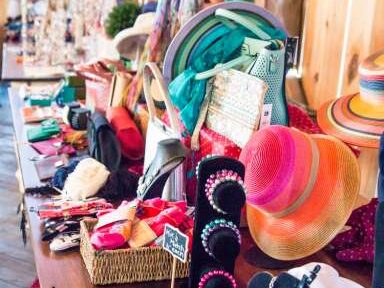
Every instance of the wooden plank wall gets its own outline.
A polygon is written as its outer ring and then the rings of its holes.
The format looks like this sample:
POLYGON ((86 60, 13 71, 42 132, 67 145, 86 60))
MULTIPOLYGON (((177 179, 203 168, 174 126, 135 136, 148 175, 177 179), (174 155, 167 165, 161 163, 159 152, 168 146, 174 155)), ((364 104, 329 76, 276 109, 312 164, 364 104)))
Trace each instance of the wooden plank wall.
POLYGON ((254 0, 255 4, 265 8, 278 17, 282 22, 291 36, 296 36, 300 35, 302 29, 303 9, 303 4, 304 0, 254 0))
POLYGON ((361 0, 306 0, 304 6, 305 14, 303 38, 302 63, 301 70, 303 88, 310 106, 315 109, 328 100, 358 91, 358 75, 357 70, 360 62, 374 51, 384 46, 384 26, 382 20, 384 13, 384 0, 371 0, 367 1, 361 0))
POLYGON ((8 0, 0 0, 0 27, 6 22, 7 6, 7 4, 8 0))

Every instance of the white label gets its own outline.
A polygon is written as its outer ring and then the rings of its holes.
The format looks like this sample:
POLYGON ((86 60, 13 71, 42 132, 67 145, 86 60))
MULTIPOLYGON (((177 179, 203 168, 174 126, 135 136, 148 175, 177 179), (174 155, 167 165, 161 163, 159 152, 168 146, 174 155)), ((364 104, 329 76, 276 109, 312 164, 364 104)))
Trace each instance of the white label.
POLYGON ((261 118, 260 122, 259 129, 269 126, 270 126, 272 114, 272 104, 264 104, 263 106, 261 118))

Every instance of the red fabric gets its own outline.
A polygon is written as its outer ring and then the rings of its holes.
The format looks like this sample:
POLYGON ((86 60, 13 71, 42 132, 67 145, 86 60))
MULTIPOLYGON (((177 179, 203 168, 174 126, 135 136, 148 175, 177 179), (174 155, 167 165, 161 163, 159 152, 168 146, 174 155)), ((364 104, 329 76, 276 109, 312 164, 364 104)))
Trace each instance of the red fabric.
POLYGON ((174 207, 178 207, 180 209, 184 212, 185 212, 187 208, 187 204, 185 201, 171 202, 165 201, 158 197, 151 199, 149 199, 140 203, 138 209, 137 216, 141 219, 151 218, 156 216, 159 214, 164 210, 168 208, 174 207))
POLYGON ((323 133, 319 126, 318 127, 317 123, 312 120, 304 109, 297 107, 299 106, 289 104, 288 107, 289 118, 290 122, 290 126, 309 134, 321 134, 323 133))
POLYGON ((127 110, 123 107, 112 107, 108 109, 106 115, 108 120, 115 131, 118 141, 120 142, 122 153, 124 156, 131 160, 137 160, 143 158, 145 146, 143 138, 136 124, 130 116, 127 110))
POLYGON ((347 262, 362 261, 373 263, 374 255, 374 226, 376 209, 378 204, 377 198, 371 200, 371 202, 353 211, 347 223, 351 228, 350 230, 340 233, 331 243, 336 252, 336 258, 341 261, 347 262))
POLYGON ((98 200, 85 202, 68 201, 63 203, 59 205, 54 202, 48 202, 43 204, 38 207, 38 214, 40 219, 53 218, 63 217, 70 216, 84 216, 96 214, 99 210, 103 210, 113 208, 113 205, 107 202, 103 199, 98 200))
POLYGON ((150 227, 157 236, 159 236, 163 235, 165 227, 165 224, 169 224, 175 227, 179 227, 185 220, 186 218, 185 211, 183 211, 178 207, 174 206, 163 211, 158 215, 156 217, 145 219, 145 220, 150 227))
MULTIPOLYGON (((212 154, 226 156, 236 159, 239 157, 241 150, 236 144, 227 138, 204 126, 203 126, 200 132, 199 140, 200 148, 198 151, 192 151, 189 156, 186 160, 186 191, 187 199, 189 203, 194 203, 196 196, 196 189, 197 181, 195 171, 197 165, 200 160, 207 155, 212 154)), ((185 146, 190 147, 191 143, 191 137, 182 122, 178 120, 182 133, 182 137, 181 141, 185 146)), ((165 113, 162 120, 169 125, 169 119, 167 113, 165 113)))
POLYGON ((36 278, 30 287, 31 288, 40 288, 40 285, 39 280, 40 279, 36 278))

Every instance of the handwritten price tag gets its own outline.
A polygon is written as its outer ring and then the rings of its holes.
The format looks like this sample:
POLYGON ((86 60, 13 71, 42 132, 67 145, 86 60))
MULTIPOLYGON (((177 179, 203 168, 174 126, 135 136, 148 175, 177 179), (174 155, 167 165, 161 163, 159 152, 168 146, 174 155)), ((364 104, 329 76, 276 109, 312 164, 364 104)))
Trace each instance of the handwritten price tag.
POLYGON ((188 244, 189 238, 179 230, 176 228, 166 223, 165 227, 163 244, 163 248, 170 253, 176 258, 181 261, 185 263, 187 261, 188 249, 188 244))

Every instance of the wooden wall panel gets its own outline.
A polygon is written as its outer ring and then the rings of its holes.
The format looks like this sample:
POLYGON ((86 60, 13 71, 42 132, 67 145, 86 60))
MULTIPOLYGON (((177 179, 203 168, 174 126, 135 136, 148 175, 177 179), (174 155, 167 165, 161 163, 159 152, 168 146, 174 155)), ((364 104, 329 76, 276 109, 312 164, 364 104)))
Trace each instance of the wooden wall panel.
POLYGON ((0 0, 0 26, 4 25, 4 24, 6 21, 7 8, 7 4, 8 0, 0 0))
POLYGON ((309 104, 312 108, 317 109, 327 100, 358 91, 358 66, 361 61, 377 49, 384 47, 384 28, 382 17, 384 13, 384 0, 372 0, 368 1, 356 0, 306 0, 301 72, 304 90, 309 104))
POLYGON ((348 0, 307 0, 305 6, 305 16, 304 31, 302 49, 302 83, 309 105, 313 108, 317 108, 325 101, 336 97, 336 91, 338 83, 338 76, 340 68, 340 62, 345 26, 345 22, 347 14, 348 0))
POLYGON ((341 63, 342 63, 339 76, 339 84, 337 92, 337 97, 357 92, 359 89, 359 83, 358 66, 360 62, 383 44, 384 36, 382 15, 384 15, 384 0, 370 1, 351 0, 351 7, 350 16, 346 25, 348 25, 345 34, 345 44, 342 51, 343 57, 341 63))
POLYGON ((303 0, 254 0, 255 4, 265 8, 280 19, 286 28, 290 35, 296 36, 300 35, 302 28, 303 0))

